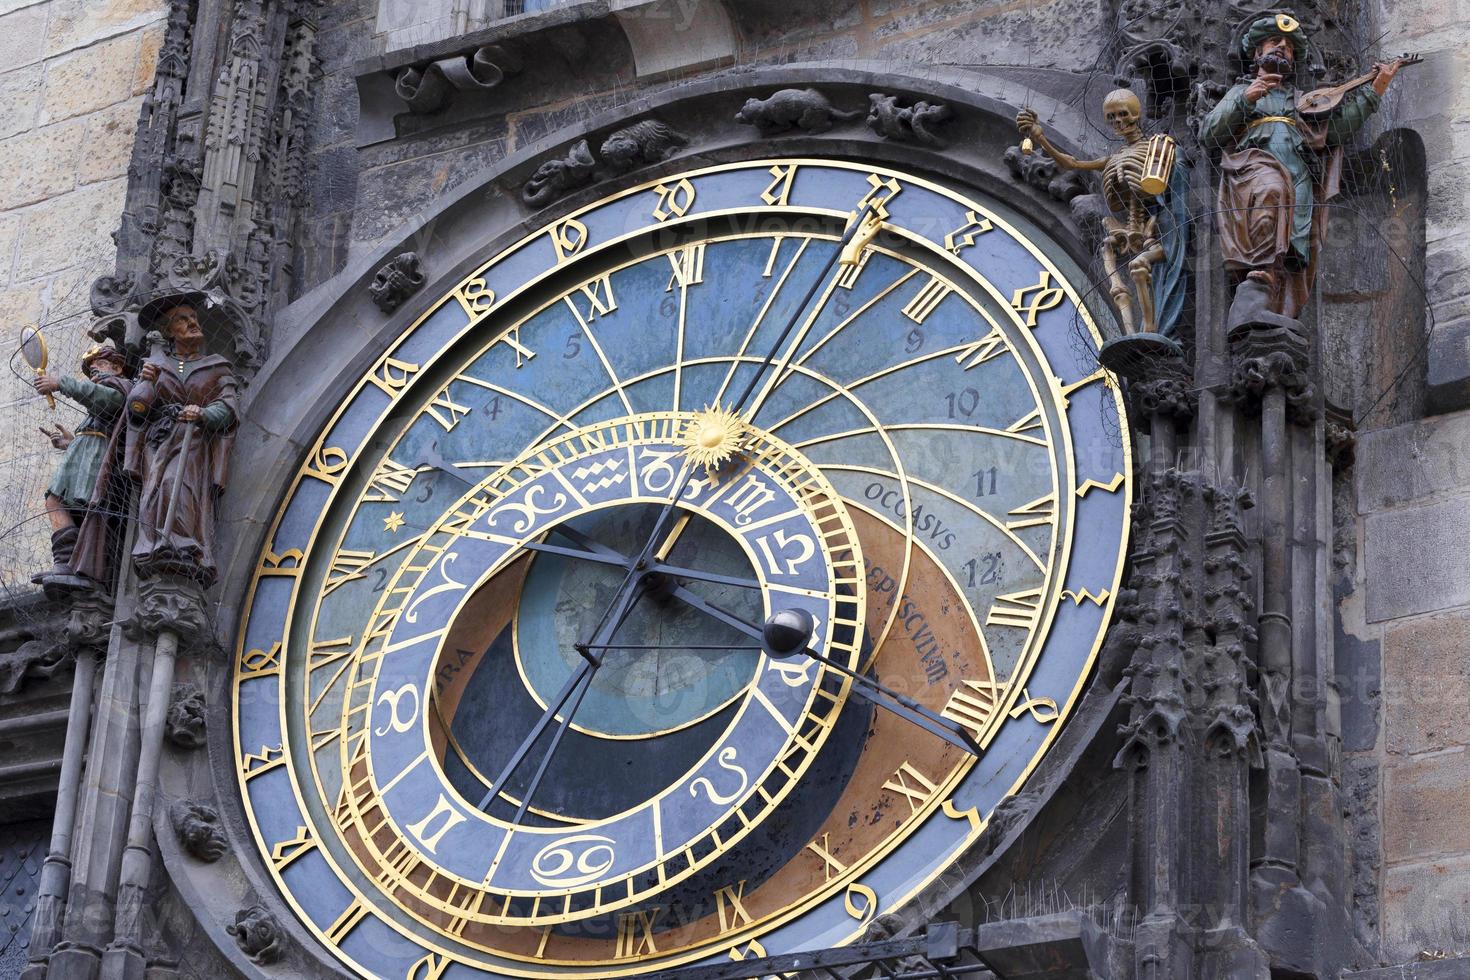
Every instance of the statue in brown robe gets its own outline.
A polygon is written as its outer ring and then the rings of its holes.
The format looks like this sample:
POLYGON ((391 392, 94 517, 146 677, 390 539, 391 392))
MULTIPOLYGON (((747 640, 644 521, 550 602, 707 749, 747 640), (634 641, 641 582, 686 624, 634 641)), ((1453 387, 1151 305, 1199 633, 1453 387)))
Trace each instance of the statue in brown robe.
MULTIPOLYGON (((136 533, 130 557, 140 578, 164 574, 193 579, 206 589, 217 579, 214 542, 216 502, 227 486, 229 457, 238 418, 237 379, 227 358, 207 353, 195 301, 176 298, 171 303, 155 304, 147 320, 161 329, 172 347, 167 353, 157 350, 143 362, 125 412, 113 431, 112 444, 122 452, 108 456, 93 498, 117 498, 117 467, 137 488, 136 533)), ((73 562, 73 571, 89 580, 106 584, 109 580, 109 522, 101 518, 84 523, 73 562)), ((109 509, 100 505, 97 513, 105 515, 109 509)))

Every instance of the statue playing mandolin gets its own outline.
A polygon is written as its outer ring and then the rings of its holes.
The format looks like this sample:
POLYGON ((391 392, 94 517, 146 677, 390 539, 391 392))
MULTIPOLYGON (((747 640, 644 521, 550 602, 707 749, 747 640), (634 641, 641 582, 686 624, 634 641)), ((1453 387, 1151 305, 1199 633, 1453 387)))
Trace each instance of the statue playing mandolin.
POLYGON ((1346 83, 1298 95, 1291 81, 1308 44, 1294 17, 1278 12, 1252 21, 1241 41, 1242 55, 1253 62, 1255 75, 1231 88, 1201 122, 1199 135, 1203 145, 1222 149, 1217 221, 1226 267, 1237 280, 1231 324, 1248 322, 1259 311, 1296 319, 1311 290, 1326 222, 1324 204, 1337 194, 1344 147, 1375 112, 1399 68, 1418 60, 1405 58, 1374 65, 1371 71, 1346 83))

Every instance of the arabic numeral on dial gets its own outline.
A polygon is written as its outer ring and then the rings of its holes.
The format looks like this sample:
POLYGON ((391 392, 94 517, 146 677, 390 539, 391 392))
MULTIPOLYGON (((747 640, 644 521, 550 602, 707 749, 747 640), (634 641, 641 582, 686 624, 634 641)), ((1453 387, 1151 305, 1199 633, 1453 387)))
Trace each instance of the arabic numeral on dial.
POLYGON ((975 497, 981 497, 997 494, 998 467, 992 466, 988 468, 978 470, 972 475, 976 481, 976 488, 975 497))
POLYGON ((966 571, 968 580, 968 587, 974 588, 980 585, 997 584, 1000 580, 1001 552, 994 552, 972 558, 961 566, 966 571))
POLYGON ((922 329, 916 327, 910 330, 906 336, 905 347, 905 352, 911 354, 915 353, 924 345, 925 335, 922 329))
POLYGON ((948 408, 948 417, 952 419, 972 417, 977 409, 980 401, 980 393, 974 387, 967 387, 958 392, 951 392, 945 396, 948 408))
POLYGON ((562 356, 565 359, 575 359, 580 354, 582 347, 579 337, 575 334, 570 334, 567 338, 565 350, 562 356))

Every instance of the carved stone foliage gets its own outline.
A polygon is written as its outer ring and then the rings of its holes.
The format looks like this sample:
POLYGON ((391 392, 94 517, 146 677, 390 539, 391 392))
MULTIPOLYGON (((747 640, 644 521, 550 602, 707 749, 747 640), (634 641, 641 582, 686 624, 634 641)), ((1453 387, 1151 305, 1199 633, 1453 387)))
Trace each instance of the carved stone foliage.
POLYGON ((1135 508, 1133 569, 1103 651, 1103 670, 1110 671, 1127 656, 1132 658, 1122 673, 1131 680, 1125 699, 1131 710, 1116 763, 1121 767, 1147 766, 1149 758, 1162 747, 1188 740, 1215 755, 1242 752, 1253 765, 1260 759, 1253 695, 1248 681, 1254 667, 1250 652, 1256 639, 1250 568, 1239 514, 1252 503, 1247 493, 1239 488, 1210 484, 1199 473, 1169 470, 1151 475, 1135 508))
POLYGON ((1329 464, 1335 469, 1347 469, 1355 463, 1356 436, 1354 430, 1347 424, 1329 419, 1325 427, 1325 451, 1329 464))
POLYGON ((210 623, 205 609, 203 595, 198 585, 191 580, 171 577, 149 579, 143 584, 133 616, 124 626, 126 632, 138 639, 153 638, 165 630, 174 633, 179 639, 181 649, 202 647, 210 642, 210 623))
POLYGON ((1003 160, 1014 178, 1046 192, 1058 201, 1069 202, 1088 191, 1089 185, 1085 175, 1080 171, 1060 169, 1053 158, 1040 149, 1035 149, 1026 154, 1019 145, 1012 145, 1004 151, 1003 160))
POLYGON ((1181 423, 1193 418, 1196 413, 1198 400, 1191 378, 1179 373, 1142 381, 1130 382, 1129 390, 1141 415, 1145 417, 1160 416, 1171 418, 1181 423))
POLYGON ((261 905, 252 905, 237 912, 234 923, 226 926, 226 931, 235 938, 240 948, 256 964, 267 965, 277 962, 283 957, 285 950, 285 934, 274 916, 261 905))
POLYGON ((228 843, 218 811, 212 807, 196 801, 177 800, 170 809, 170 820, 181 847, 195 858, 210 863, 217 861, 228 850, 228 843))
POLYGON ((951 109, 945 104, 919 100, 907 105, 901 105, 899 97, 880 93, 872 93, 866 123, 876 134, 897 142, 913 142, 942 149, 946 143, 936 130, 952 117, 951 109))
POLYGON ((165 722, 165 736, 170 743, 182 749, 197 749, 206 743, 206 702, 204 692, 192 686, 179 685, 174 688, 165 722))
POLYGON ((416 252, 409 251, 397 255, 378 270, 368 288, 371 299, 384 313, 392 313, 424 284, 426 277, 422 271, 419 257, 416 252))
POLYGON ((485 45, 471 52, 438 60, 424 66, 403 68, 395 78, 395 91, 413 114, 426 114, 436 112, 448 105, 457 92, 483 92, 496 88, 507 78, 518 74, 523 68, 522 60, 512 52, 499 45, 485 45))
POLYGON ((735 117, 737 122, 755 126, 762 135, 772 135, 797 130, 812 134, 826 133, 837 123, 854 120, 866 116, 865 110, 844 111, 837 109, 826 96, 816 89, 783 89, 764 99, 752 98, 747 100, 735 117))
POLYGON ((550 159, 541 164, 522 188, 522 201, 530 207, 544 207, 571 191, 589 184, 598 178, 599 165, 604 171, 603 176, 619 175, 667 159, 690 142, 685 135, 657 119, 646 119, 613 132, 601 143, 598 155, 594 156, 587 139, 575 143, 565 156, 550 159))

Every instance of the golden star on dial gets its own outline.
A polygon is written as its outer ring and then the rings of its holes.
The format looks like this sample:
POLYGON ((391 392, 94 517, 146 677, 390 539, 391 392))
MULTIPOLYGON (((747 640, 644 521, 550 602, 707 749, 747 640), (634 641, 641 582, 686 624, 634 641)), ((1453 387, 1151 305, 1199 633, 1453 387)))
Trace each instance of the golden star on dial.
POLYGON ((396 532, 404 525, 405 521, 403 514, 398 511, 393 511, 388 516, 383 519, 384 528, 389 532, 396 532))

